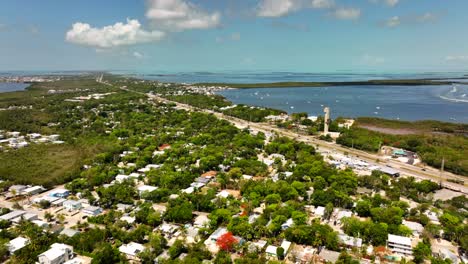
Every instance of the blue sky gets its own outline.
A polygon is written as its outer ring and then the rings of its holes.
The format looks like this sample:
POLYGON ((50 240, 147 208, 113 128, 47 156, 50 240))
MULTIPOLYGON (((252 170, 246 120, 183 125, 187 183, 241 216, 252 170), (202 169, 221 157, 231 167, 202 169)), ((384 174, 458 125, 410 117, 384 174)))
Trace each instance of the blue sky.
POLYGON ((52 0, 1 0, 0 5, 0 71, 17 70, 123 70, 151 72, 156 71, 210 71, 255 70, 318 72, 351 71, 369 72, 434 71, 459 71, 468 69, 468 35, 466 31, 468 24, 468 1, 462 0, 247 0, 86 0, 74 1, 52 0))

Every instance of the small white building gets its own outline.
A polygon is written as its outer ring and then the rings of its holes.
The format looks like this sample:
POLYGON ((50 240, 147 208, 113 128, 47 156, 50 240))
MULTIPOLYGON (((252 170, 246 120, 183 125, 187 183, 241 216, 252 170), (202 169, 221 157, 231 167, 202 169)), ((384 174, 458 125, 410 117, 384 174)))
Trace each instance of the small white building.
POLYGON ((10 254, 12 254, 18 250, 19 250, 28 245, 30 241, 28 240, 30 239, 22 237, 18 237, 14 239, 13 239, 7 243, 8 251, 9 249, 10 254))
POLYGON ((73 200, 68 200, 64 202, 63 201, 63 206, 66 210, 70 211, 74 211, 79 210, 83 207, 82 206, 81 202, 73 200))
POLYGON ((205 215, 201 215, 197 216, 194 220, 194 226, 202 227, 209 224, 210 222, 209 218, 205 215))
POLYGON ((318 217, 323 217, 325 214, 325 207, 321 206, 318 206, 314 211, 314 215, 318 217))
POLYGON ((120 183, 121 183, 130 179, 130 177, 131 176, 127 175, 120 174, 116 176, 115 180, 120 183))
POLYGON ((349 236, 345 234, 339 234, 338 236, 339 242, 347 247, 355 247, 359 248, 362 247, 362 239, 349 236))
MULTIPOLYGON (((265 253, 266 253, 267 256, 272 257, 277 257, 277 251, 278 247, 271 245, 269 245, 266 249, 265 253)), ((283 241, 280 246, 280 247, 284 249, 284 256, 286 256, 291 245, 291 242, 287 241, 288 240, 283 240, 283 241)))
POLYGON ((420 223, 409 221, 403 220, 402 224, 409 228, 413 232, 413 236, 417 236, 421 235, 424 230, 424 228, 420 223))
POLYGON ((82 209, 82 213, 87 215, 94 216, 101 214, 103 212, 102 208, 94 206, 89 206, 87 207, 82 209))
POLYGON ((1 216, 0 215, 0 220, 11 221, 16 218, 20 217, 28 212, 21 210, 16 210, 11 212, 10 212, 1 216))
POLYGON ((121 217, 120 220, 129 224, 133 224, 136 220, 136 219, 137 218, 133 217, 127 215, 125 215, 121 217))
POLYGON ((292 218, 289 218, 286 222, 281 225, 281 229, 284 230, 288 229, 288 228, 292 227, 292 226, 294 223, 292 218))
POLYGON ((24 189, 22 193, 26 195, 33 195, 44 192, 46 189, 41 186, 34 186, 24 189))
POLYGON ((138 254, 144 251, 145 247, 141 244, 134 242, 130 242, 129 244, 125 244, 120 246, 119 249, 120 252, 126 255, 127 259, 130 260, 139 261, 138 254))
POLYGON ((159 230, 163 233, 167 235, 171 235, 175 233, 179 228, 179 226, 169 223, 164 222, 164 223, 159 226, 159 230))
POLYGON ((69 260, 73 258, 73 247, 65 244, 57 243, 53 243, 55 244, 52 244, 50 249, 43 253, 39 255, 39 263, 42 264, 62 264, 69 260))
POLYGON ((139 196, 141 196, 145 193, 150 193, 158 189, 158 187, 146 185, 142 185, 137 188, 138 190, 139 196))

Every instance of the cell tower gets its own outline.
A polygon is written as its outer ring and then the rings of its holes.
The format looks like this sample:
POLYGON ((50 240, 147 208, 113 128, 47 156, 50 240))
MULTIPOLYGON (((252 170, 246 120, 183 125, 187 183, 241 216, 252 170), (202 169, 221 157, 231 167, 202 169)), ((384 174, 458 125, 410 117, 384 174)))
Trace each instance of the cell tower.
POLYGON ((324 135, 327 135, 329 131, 329 123, 330 113, 330 109, 329 107, 325 107, 324 110, 325 115, 324 120, 324 135))

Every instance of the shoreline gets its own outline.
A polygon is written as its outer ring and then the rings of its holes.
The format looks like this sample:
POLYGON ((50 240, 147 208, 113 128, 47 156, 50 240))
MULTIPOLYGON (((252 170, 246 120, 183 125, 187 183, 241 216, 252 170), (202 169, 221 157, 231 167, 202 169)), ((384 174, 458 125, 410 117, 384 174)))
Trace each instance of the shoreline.
POLYGON ((193 85, 206 86, 222 86, 239 89, 267 88, 313 88, 317 87, 338 86, 352 86, 356 85, 365 86, 381 86, 385 85, 402 86, 414 86, 437 85, 467 84, 467 82, 463 82, 457 81, 457 82, 440 79, 402 79, 398 80, 379 80, 357 81, 335 82, 283 82, 261 83, 197 83, 193 85))

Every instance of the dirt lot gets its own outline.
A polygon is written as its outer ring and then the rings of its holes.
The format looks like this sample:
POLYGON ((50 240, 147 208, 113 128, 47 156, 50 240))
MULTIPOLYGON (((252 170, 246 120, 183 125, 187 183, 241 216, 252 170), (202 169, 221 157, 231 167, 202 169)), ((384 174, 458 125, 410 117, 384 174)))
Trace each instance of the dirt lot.
POLYGON ((421 133, 421 131, 413 129, 408 129, 398 128, 400 129, 388 128, 380 127, 368 125, 359 125, 359 127, 367 129, 373 131, 387 134, 396 135, 405 135, 416 134, 421 133))

